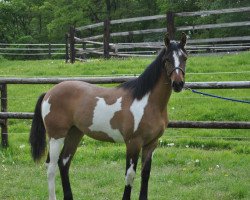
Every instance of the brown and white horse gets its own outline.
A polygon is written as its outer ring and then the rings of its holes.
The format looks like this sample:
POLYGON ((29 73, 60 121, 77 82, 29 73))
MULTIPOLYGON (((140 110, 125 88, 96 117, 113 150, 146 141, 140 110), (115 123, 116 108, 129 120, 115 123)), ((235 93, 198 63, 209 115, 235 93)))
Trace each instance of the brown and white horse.
POLYGON ((49 192, 49 200, 56 200, 55 187, 55 174, 58 164, 60 172, 64 195, 64 199, 73 199, 69 178, 69 169, 71 161, 76 151, 81 138, 85 135, 101 141, 118 142, 122 142, 126 144, 126 163, 125 186, 123 199, 130 199, 132 187, 135 175, 139 154, 142 149, 142 159, 141 186, 139 200, 146 200, 148 197, 148 182, 150 174, 152 154, 157 146, 158 139, 163 133, 168 123, 167 110, 167 105, 173 88, 174 92, 180 92, 184 85, 185 68, 186 64, 187 54, 184 48, 186 41, 186 36, 183 32, 180 42, 170 41, 167 33, 165 37, 165 47, 161 51, 157 57, 138 78, 124 83, 114 88, 102 88, 85 82, 73 81, 67 81, 56 85, 49 91, 45 94, 42 94, 38 100, 36 106, 30 134, 30 140, 32 157, 35 161, 39 160, 45 152, 46 146, 46 131, 49 139, 49 153, 47 159, 48 168, 47 172, 49 192))

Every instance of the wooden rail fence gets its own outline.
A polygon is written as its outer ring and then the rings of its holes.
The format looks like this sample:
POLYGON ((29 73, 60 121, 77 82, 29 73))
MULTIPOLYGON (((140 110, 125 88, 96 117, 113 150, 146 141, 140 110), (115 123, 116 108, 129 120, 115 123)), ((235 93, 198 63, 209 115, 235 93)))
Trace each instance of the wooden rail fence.
MULTIPOLYGON (((100 77, 96 78, 0 78, 1 102, 0 122, 1 128, 1 143, 3 147, 8 147, 8 119, 33 119, 33 113, 24 113, 8 112, 7 105, 8 96, 7 95, 7 85, 10 84, 56 84, 65 81, 73 80, 84 81, 94 84, 98 84, 121 83, 135 78, 136 77, 100 77)), ((218 121, 208 122, 210 121, 205 122, 199 121, 200 122, 190 121, 171 121, 168 127, 175 128, 200 128, 223 129, 250 129, 250 122, 226 122, 218 121)), ((218 89, 241 88, 250 88, 250 81, 238 81, 236 82, 190 82, 185 84, 186 87, 194 89, 218 89)))
MULTIPOLYGON (((37 57, 41 58, 42 57, 50 58, 55 55, 59 55, 64 56, 66 53, 65 48, 65 44, 55 44, 51 43, 43 44, 14 44, 0 43, 0 55, 7 56, 12 56, 33 57, 37 57)), ((66 47, 67 49, 67 44, 66 47)))
MULTIPOLYGON (((133 43, 111 43, 111 38, 119 36, 128 36, 155 33, 162 33, 169 32, 171 39, 173 39, 176 31, 200 30, 231 27, 250 26, 250 21, 244 21, 224 23, 214 24, 207 24, 175 27, 175 18, 178 17, 203 16, 234 13, 250 12, 250 7, 243 7, 241 8, 236 8, 216 10, 189 12, 183 12, 179 13, 169 12, 165 15, 160 15, 139 17, 114 20, 107 19, 102 22, 85 26, 75 28, 71 26, 69 33, 66 38, 66 46, 70 46, 70 51, 66 51, 66 63, 69 59, 72 64, 76 59, 80 60, 86 57, 86 54, 93 54, 102 55, 106 58, 113 56, 150 56, 150 53, 156 53, 156 50, 163 47, 163 43, 143 42, 135 44, 133 43), (167 26, 165 27, 150 29, 119 32, 110 33, 110 27, 117 24, 131 23, 138 22, 147 21, 150 20, 167 20, 167 26), (78 31, 85 31, 89 29, 97 28, 102 27, 104 33, 95 36, 80 38, 76 36, 78 31), (145 50, 135 51, 131 53, 130 48, 148 48, 145 50), (82 44, 82 48, 75 48, 75 44, 82 44), (102 42, 93 40, 99 40, 100 39, 104 40, 102 42), (118 51, 124 49, 127 51, 118 51), (150 51, 148 49, 155 49, 150 51), (96 45, 100 45, 97 48, 96 45), (78 57, 80 54, 81 58, 78 57)), ((250 50, 250 36, 243 36, 241 37, 213 38, 205 39, 192 39, 188 41, 187 49, 190 53, 221 52, 250 50), (231 42, 231 46, 224 46, 223 42, 231 42), (209 43, 204 47, 201 43, 209 43)))

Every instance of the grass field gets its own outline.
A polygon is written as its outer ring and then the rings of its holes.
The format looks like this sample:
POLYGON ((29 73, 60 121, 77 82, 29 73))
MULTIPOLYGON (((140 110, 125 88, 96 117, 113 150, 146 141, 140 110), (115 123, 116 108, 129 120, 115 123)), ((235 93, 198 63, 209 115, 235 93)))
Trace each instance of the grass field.
MULTIPOLYGON (((249 130, 219 130, 197 129, 167 129, 159 143, 159 147, 154 156, 152 171, 149 187, 149 200, 187 200, 191 199, 198 200, 203 200, 219 199, 223 200, 240 199, 250 199, 250 139, 249 130), (172 142, 174 146, 169 145, 172 142)), ((125 146, 120 144, 103 143, 86 138, 84 138, 73 161, 70 172, 73 192, 76 199, 99 200, 114 200, 121 199, 124 185, 125 159, 125 146)), ((31 120, 9 120, 9 134, 10 146, 7 150, 0 148, 0 180, 1 186, 0 199, 47 199, 48 195, 47 190, 46 173, 44 161, 37 165, 33 163, 29 155, 28 134, 31 120)), ((30 61, 11 61, 0 59, 0 77, 57 77, 115 75, 125 74, 132 75, 141 73, 146 66, 150 63, 153 59, 132 59, 91 60, 85 63, 67 64, 60 60, 30 61)), ((218 100, 193 94, 188 90, 181 93, 172 95, 168 108, 170 120, 197 120, 204 121, 208 120, 223 121, 250 121, 249 105, 218 100)), ((250 81, 250 51, 236 55, 232 55, 208 57, 190 57, 188 61, 186 81, 250 81)), ((48 90, 53 85, 8 85, 8 110, 14 112, 32 112, 36 101, 39 94, 48 90)), ((201 90, 214 94, 241 99, 250 100, 249 89, 229 89, 225 90, 201 90)), ((138 199, 140 176, 140 166, 139 164, 132 199, 138 199)), ((62 191, 59 176, 57 176, 57 189, 58 199, 62 199, 62 191)))

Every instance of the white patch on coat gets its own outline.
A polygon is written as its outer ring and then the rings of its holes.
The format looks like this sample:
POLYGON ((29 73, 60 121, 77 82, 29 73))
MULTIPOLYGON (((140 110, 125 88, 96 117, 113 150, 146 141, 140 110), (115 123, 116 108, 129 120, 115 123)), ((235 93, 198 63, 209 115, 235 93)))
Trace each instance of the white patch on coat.
POLYGON ((136 173, 134 169, 134 165, 132 161, 132 160, 131 158, 130 165, 130 166, 128 170, 127 171, 125 179, 126 183, 126 186, 130 185, 132 187, 136 173))
POLYGON ((69 154, 69 156, 63 159, 63 165, 65 166, 68 162, 71 156, 71 154, 69 154))
POLYGON ((89 128, 92 131, 98 131, 106 133, 106 134, 116 142, 124 142, 124 139, 122 135, 118 129, 114 129, 112 128, 110 123, 112 118, 114 117, 115 113, 121 110, 121 105, 122 97, 121 97, 113 104, 109 105, 105 102, 104 98, 99 97, 95 97, 98 99, 96 106, 94 110, 94 114, 92 124, 89 128))
POLYGON ((49 95, 48 99, 43 101, 42 104, 42 116, 44 122, 45 117, 50 113, 50 109, 51 105, 49 102, 50 97, 49 95))
POLYGON ((134 120, 134 132, 138 129, 139 125, 140 122, 144 114, 144 110, 148 102, 149 97, 150 93, 147 94, 140 100, 135 99, 131 105, 130 108, 131 113, 133 114, 134 120))
POLYGON ((180 49, 179 51, 178 49, 178 54, 179 56, 183 55, 184 52, 180 49))
POLYGON ((64 138, 57 139, 51 138, 49 142, 49 149, 50 161, 48 165, 47 174, 48 180, 49 196, 49 200, 56 200, 55 187, 55 176, 58 162, 60 153, 61 152, 62 146, 64 143, 64 138))
MULTIPOLYGON (((174 66, 177 67, 179 67, 180 63, 179 56, 178 56, 176 51, 173 51, 174 62, 174 66)), ((176 73, 179 74, 179 69, 176 69, 176 73)))
POLYGON ((179 56, 183 55, 183 56, 187 57, 187 55, 181 48, 178 52, 179 56))

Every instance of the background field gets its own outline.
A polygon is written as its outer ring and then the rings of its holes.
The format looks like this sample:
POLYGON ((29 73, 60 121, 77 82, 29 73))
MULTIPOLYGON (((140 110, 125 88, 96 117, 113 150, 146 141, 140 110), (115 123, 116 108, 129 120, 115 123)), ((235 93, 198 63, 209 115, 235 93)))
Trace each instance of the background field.
MULTIPOLYGON (((167 129, 159 143, 159 147, 155 154, 149 188, 149 200, 188 199, 250 199, 250 163, 249 130, 219 130, 197 129, 167 129)), ((71 176, 73 192, 76 199, 106 199, 115 200, 121 198, 124 185, 125 159, 125 146, 120 144, 101 143, 84 137, 71 167, 71 176)), ((0 148, 0 180, 1 186, 0 199, 47 199, 46 171, 43 162, 37 165, 33 163, 29 155, 28 134, 31 120, 9 120, 9 131, 10 147, 6 150, 0 148)), ((57 77, 105 75, 114 75, 126 74, 130 75, 139 74, 153 59, 146 59, 130 58, 132 59, 90 60, 84 63, 66 64, 60 60, 32 61, 11 61, 0 59, 0 76, 5 77, 57 77)), ((203 121, 207 120, 226 121, 250 121, 249 105, 218 100, 193 94, 188 90, 181 93, 172 95, 168 108, 170 120, 198 120, 203 121)), ((232 55, 208 57, 190 57, 188 63, 186 81, 250 81, 250 75, 250 53, 246 52, 236 55, 232 55)), ((8 110, 14 112, 32 112, 36 101, 39 94, 48 90, 53 85, 8 85, 8 110)), ((250 100, 249 89, 228 89, 226 90, 203 90, 211 93, 241 99, 250 100)), ((133 199, 138 199, 140 168, 139 164, 133 195, 133 199)), ((62 193, 59 176, 57 178, 57 189, 58 199, 62 199, 62 193)), ((115 85, 106 85, 110 87, 115 85)))

